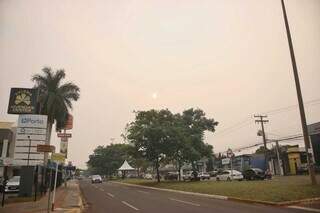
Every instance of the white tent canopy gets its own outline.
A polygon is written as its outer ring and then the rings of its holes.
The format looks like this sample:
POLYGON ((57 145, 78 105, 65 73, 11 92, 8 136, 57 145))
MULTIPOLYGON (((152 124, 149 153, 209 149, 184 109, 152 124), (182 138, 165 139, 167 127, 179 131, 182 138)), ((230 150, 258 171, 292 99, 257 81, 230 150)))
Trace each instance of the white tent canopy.
POLYGON ((130 166, 126 160, 125 160, 121 167, 117 170, 120 171, 136 170, 134 168, 130 166))

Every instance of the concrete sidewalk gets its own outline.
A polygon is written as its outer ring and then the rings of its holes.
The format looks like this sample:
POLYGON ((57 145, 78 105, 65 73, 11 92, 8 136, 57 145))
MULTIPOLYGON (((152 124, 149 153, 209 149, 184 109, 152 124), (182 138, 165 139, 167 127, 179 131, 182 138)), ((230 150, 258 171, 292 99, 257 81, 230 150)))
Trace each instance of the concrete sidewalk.
MULTIPOLYGON (((70 180, 67 184, 67 189, 63 185, 58 188, 56 192, 55 207, 55 212, 81 212, 82 208, 82 202, 81 195, 78 183, 78 181, 74 180, 70 180)), ((48 196, 48 192, 47 195, 42 197, 41 199, 35 202, 31 202, 15 203, 8 204, 3 207, 4 208, 0 207, 0 213, 40 213, 47 212, 48 196)), ((50 207, 51 209, 51 202, 50 207)))

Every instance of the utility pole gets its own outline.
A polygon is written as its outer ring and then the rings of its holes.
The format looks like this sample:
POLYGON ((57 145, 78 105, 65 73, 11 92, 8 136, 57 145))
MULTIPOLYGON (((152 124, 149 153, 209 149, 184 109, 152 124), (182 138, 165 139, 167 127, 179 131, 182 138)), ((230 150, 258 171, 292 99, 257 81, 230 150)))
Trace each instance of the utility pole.
POLYGON ((285 175, 283 173, 282 163, 282 160, 280 160, 280 152, 279 154, 280 150, 279 143, 276 139, 275 143, 276 141, 276 150, 278 163, 279 171, 281 176, 285 175))
POLYGON ((268 117, 265 115, 254 115, 254 118, 260 118, 256 120, 255 119, 255 123, 261 123, 262 133, 263 141, 264 145, 264 149, 265 165, 266 169, 268 168, 267 155, 267 149, 265 132, 264 127, 264 123, 268 123, 270 121, 268 120, 263 119, 268 117))
POLYGON ((281 0, 282 9, 286 30, 288 42, 290 53, 293 70, 294 77, 295 81, 297 95, 299 106, 300 115, 301 119, 301 123, 303 132, 305 147, 307 155, 307 159, 309 174, 311 181, 312 185, 316 185, 317 183, 315 176, 314 164, 313 163, 309 152, 310 148, 310 143, 307 126, 302 95, 299 78, 295 57, 292 40, 291 38, 291 34, 288 21, 284 0, 281 0))

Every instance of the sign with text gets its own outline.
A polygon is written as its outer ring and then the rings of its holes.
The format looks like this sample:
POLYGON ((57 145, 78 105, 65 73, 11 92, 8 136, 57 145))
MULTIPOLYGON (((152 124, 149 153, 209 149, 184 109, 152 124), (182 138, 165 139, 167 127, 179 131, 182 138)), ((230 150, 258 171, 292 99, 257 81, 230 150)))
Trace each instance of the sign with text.
POLYGON ((38 144, 37 147, 37 152, 54 152, 55 150, 55 146, 51 145, 46 145, 38 144))
POLYGON ((43 115, 23 114, 24 115, 19 115, 18 122, 17 130, 15 147, 14 156, 14 165, 20 166, 27 165, 32 165, 36 165, 43 164, 44 153, 37 150, 37 145, 46 145, 47 133, 47 116, 43 115))
POLYGON ((36 114, 38 101, 37 103, 38 95, 38 89, 24 88, 11 88, 9 101, 8 110, 8 114, 36 114))
POLYGON ((51 160, 55 162, 64 163, 65 159, 65 156, 63 154, 59 153, 52 153, 51 158, 51 160))
POLYGON ((71 138, 72 136, 72 134, 70 133, 57 133, 57 136, 61 138, 71 138))
POLYGON ((222 165, 225 165, 230 164, 230 158, 226 158, 222 159, 222 165))

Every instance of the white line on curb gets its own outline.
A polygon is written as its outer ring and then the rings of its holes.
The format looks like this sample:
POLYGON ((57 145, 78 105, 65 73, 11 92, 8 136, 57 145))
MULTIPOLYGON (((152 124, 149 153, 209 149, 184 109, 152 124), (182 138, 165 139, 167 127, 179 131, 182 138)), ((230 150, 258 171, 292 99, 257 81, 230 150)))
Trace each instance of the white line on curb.
POLYGON ((150 192, 145 191, 137 190, 138 192, 146 194, 150 194, 150 192))
POLYGON ((121 201, 122 203, 135 210, 138 211, 139 209, 124 201, 121 201))
POLYGON ((111 196, 109 197, 114 197, 114 195, 110 193, 107 193, 107 195, 111 196))
POLYGON ((320 212, 320 209, 309 208, 305 207, 295 206, 288 206, 288 208, 297 209, 308 211, 315 212, 320 212))
POLYGON ((200 204, 195 203, 181 200, 176 199, 172 198, 169 198, 169 200, 170 200, 183 203, 195 206, 200 206, 200 204))

